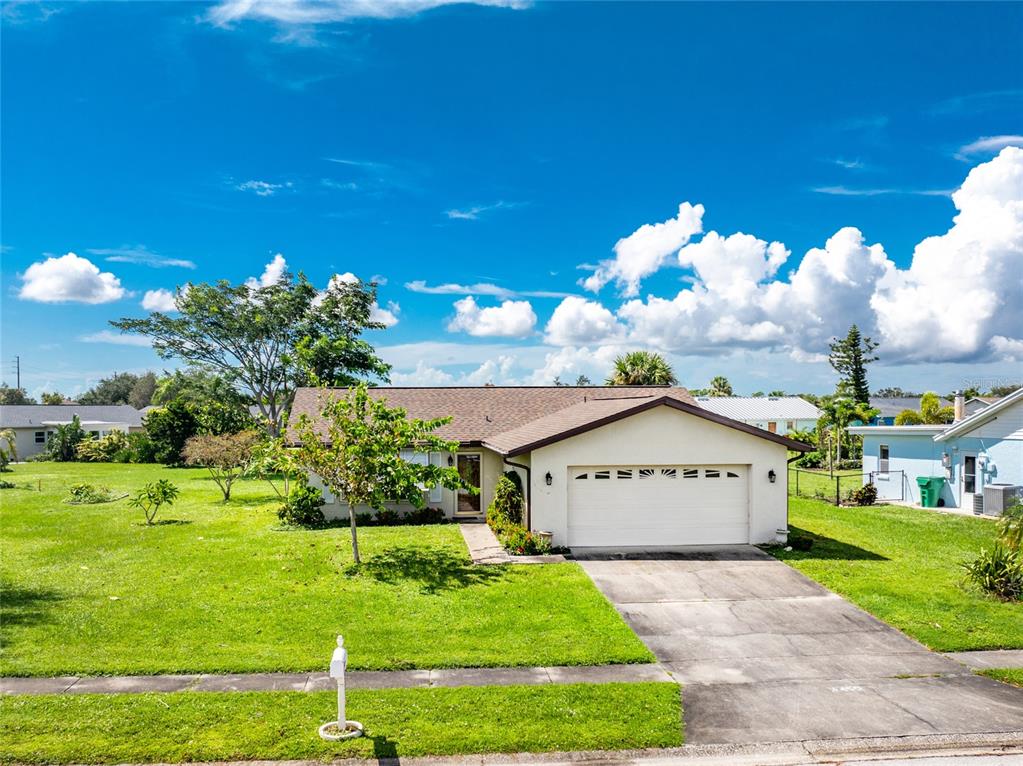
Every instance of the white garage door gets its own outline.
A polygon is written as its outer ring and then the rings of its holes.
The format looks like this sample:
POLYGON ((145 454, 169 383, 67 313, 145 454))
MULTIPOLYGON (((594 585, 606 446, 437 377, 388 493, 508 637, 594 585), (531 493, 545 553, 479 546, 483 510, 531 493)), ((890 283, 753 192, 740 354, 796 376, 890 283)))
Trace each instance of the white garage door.
POLYGON ((734 544, 749 543, 747 466, 734 465, 677 466, 586 466, 569 468, 568 546, 656 546, 734 544))

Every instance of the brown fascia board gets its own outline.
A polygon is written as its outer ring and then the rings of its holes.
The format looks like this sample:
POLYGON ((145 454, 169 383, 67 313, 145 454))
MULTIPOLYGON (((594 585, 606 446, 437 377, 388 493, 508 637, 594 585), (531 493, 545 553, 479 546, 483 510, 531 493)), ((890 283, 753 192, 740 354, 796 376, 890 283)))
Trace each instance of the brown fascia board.
POLYGON ((609 415, 505 452, 483 443, 485 446, 508 457, 514 457, 614 422, 661 405, 667 406, 758 437, 780 444, 793 451, 804 452, 814 451, 812 446, 709 411, 697 406, 690 405, 673 397, 663 396, 637 405, 631 408, 609 415))

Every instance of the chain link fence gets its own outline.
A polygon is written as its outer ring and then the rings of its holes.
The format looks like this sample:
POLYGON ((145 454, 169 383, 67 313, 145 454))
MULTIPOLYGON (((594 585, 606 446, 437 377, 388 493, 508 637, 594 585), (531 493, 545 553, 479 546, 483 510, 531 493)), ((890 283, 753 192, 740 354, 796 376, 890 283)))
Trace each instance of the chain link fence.
POLYGON ((900 501, 906 499, 906 478, 903 471, 892 471, 882 474, 872 472, 865 474, 861 470, 838 471, 831 472, 789 468, 788 475, 788 483, 789 493, 794 496, 819 499, 838 505, 848 501, 851 493, 868 483, 873 483, 878 490, 877 501, 900 501))

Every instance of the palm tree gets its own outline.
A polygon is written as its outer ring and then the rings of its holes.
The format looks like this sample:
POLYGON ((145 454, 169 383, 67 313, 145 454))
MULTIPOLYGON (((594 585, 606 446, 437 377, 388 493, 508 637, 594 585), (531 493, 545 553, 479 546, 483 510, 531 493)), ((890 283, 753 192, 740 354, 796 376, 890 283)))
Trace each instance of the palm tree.
POLYGON ((822 437, 827 435, 829 444, 828 450, 829 460, 833 472, 835 462, 840 462, 843 438, 848 440, 847 427, 855 420, 866 423, 878 414, 878 410, 857 403, 849 397, 841 396, 823 398, 819 406, 823 414, 818 422, 818 429, 822 437), (830 461, 831 455, 830 446, 832 442, 835 446, 836 451, 834 463, 830 461))
POLYGON ((726 397, 733 396, 733 389, 727 378, 719 375, 714 377, 710 383, 710 396, 715 397, 726 397))
POLYGON ((0 446, 0 470, 6 470, 7 464, 17 460, 16 439, 16 432, 12 429, 4 429, 0 431, 0 441, 4 442, 6 446, 0 446))
POLYGON ((605 384, 611 386, 638 385, 675 385, 678 381, 670 365, 660 354, 644 351, 634 351, 619 356, 614 360, 613 373, 606 379, 605 384))

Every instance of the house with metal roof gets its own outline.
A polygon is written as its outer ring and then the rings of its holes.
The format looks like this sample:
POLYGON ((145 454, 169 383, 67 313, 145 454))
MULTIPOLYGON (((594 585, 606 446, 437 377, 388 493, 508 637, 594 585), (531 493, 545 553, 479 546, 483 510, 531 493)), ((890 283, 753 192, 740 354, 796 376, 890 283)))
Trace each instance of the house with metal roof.
MULTIPOLYGON (((554 545, 577 547, 661 547, 772 542, 787 529, 787 460, 790 450, 809 451, 808 445, 705 408, 683 388, 671 387, 488 387, 372 388, 368 394, 421 419, 452 418, 436 433, 459 446, 450 453, 407 454, 406 459, 456 467, 463 480, 479 493, 433 488, 423 501, 455 519, 482 519, 504 472, 515 471, 522 481, 526 502, 525 525, 532 530, 552 532, 554 545)), ((328 393, 307 387, 296 392, 291 423, 306 415, 321 429, 322 396, 344 396, 344 388, 328 393)), ((309 480, 325 494, 325 514, 333 518, 347 517, 347 508, 313 475, 309 480)), ((401 512, 411 509, 397 505, 392 509, 401 512)))
POLYGON ((143 413, 129 405, 0 405, 0 429, 12 429, 15 433, 18 459, 23 460, 44 451, 48 440, 57 426, 67 424, 77 415, 84 430, 97 438, 115 431, 129 432, 141 430, 143 413))
POLYGON ((798 396, 728 397, 699 396, 696 400, 700 406, 713 412, 771 432, 784 435, 794 431, 814 430, 822 412, 813 404, 798 396))
POLYGON ((920 504, 922 497, 919 479, 934 479, 937 486, 936 505, 979 513, 998 514, 1009 497, 1017 495, 1013 487, 1023 487, 1023 388, 968 415, 962 396, 956 396, 954 403, 955 420, 948 424, 902 426, 860 426, 848 428, 849 432, 863 438, 863 473, 865 481, 872 481, 878 489, 878 498, 920 504))

